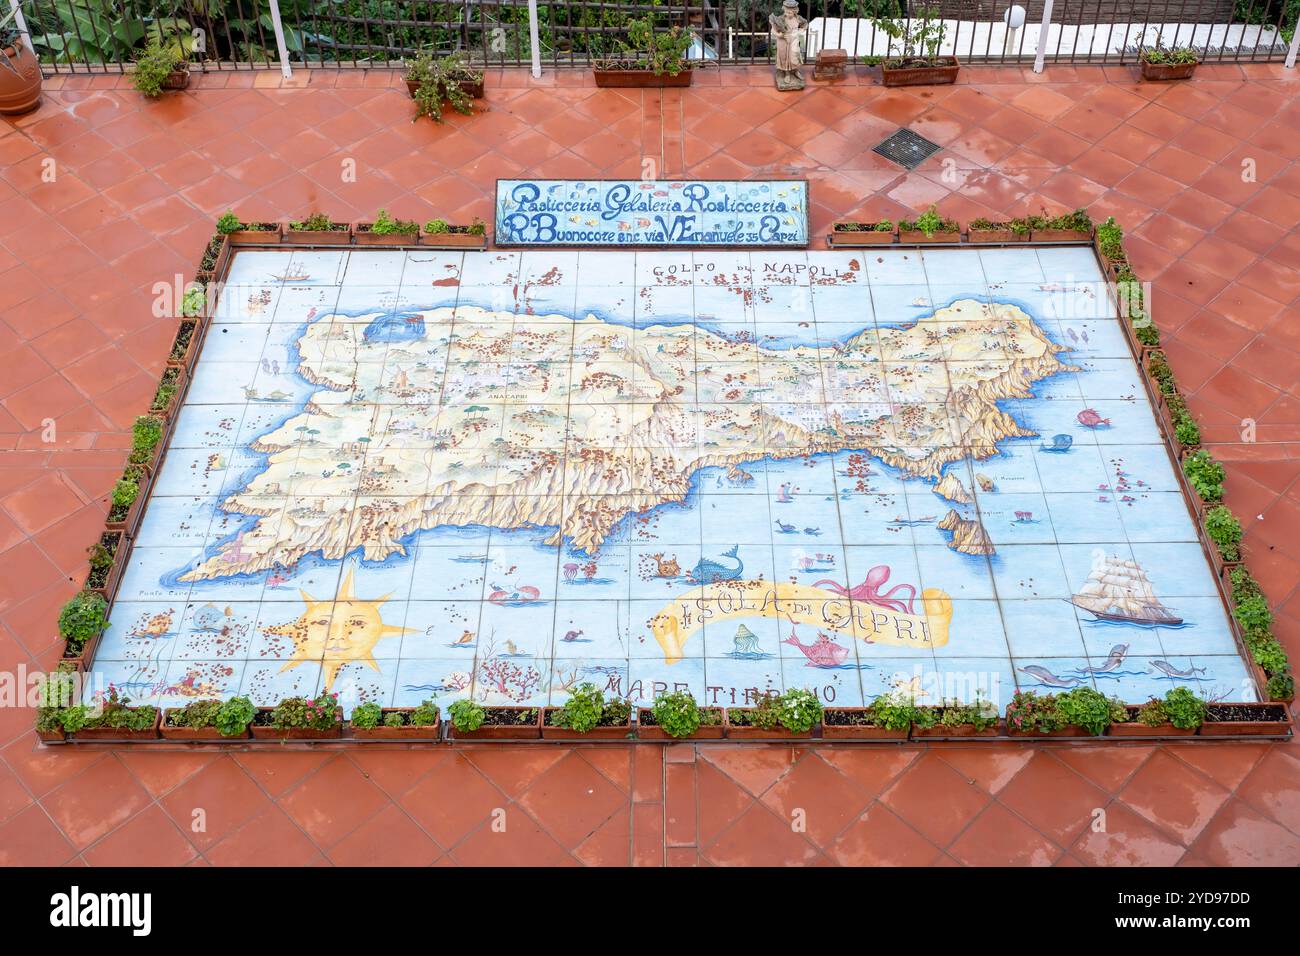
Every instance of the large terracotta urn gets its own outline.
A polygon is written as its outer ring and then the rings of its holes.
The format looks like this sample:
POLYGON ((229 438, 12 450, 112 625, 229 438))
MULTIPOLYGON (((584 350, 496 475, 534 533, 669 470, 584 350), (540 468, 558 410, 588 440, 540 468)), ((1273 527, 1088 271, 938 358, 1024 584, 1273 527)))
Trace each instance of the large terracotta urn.
POLYGON ((37 59, 21 40, 15 40, 14 44, 4 48, 0 53, 3 60, 0 64, 0 114, 15 115, 29 112, 40 106, 42 75, 37 59))

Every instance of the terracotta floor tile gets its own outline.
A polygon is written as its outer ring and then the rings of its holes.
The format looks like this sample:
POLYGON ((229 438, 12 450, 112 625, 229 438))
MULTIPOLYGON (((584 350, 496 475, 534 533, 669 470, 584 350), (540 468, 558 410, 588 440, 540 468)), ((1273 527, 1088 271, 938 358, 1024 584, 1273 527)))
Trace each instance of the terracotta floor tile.
POLYGON ((1191 850, 1215 866, 1293 866, 1300 853, 1300 836, 1262 815, 1240 800, 1231 800, 1208 825, 1191 850))
POLYGON ((631 807, 617 811, 573 851, 573 855, 586 866, 612 866, 625 867, 631 865, 632 829, 632 816, 631 807))
POLYGON ((874 796, 840 773, 814 753, 806 752, 790 771, 762 796, 761 801, 779 816, 800 826, 809 839, 825 850, 849 822, 859 816, 874 796))
POLYGON ((313 865, 324 860, 321 852, 294 822, 278 806, 268 805, 265 809, 206 851, 204 856, 212 865, 245 867, 260 866, 276 866, 295 867, 313 865))
POLYGON ((149 804, 149 795, 117 758, 111 758, 98 762, 72 778, 41 800, 46 811, 74 845, 82 850, 112 830, 149 804))
POLYGON ((198 856, 196 849, 168 816, 156 805, 152 805, 84 851, 84 859, 93 866, 179 866, 190 862, 198 856))
POLYGON ((969 866, 1049 866, 1063 853, 1061 849, 1037 831, 999 804, 994 803, 984 810, 957 839, 948 850, 949 854, 958 861, 969 866))
POLYGON ((746 811, 712 843, 701 847, 701 855, 714 865, 745 867, 807 865, 815 862, 820 856, 819 852, 807 839, 793 831, 790 824, 759 804, 754 804, 746 811))
POLYGON ((791 747, 783 745, 752 746, 741 748, 733 747, 723 744, 707 744, 699 746, 699 756, 712 764, 720 771, 733 779, 751 793, 760 795, 787 771, 793 765, 796 755, 791 747))
POLYGON ((342 754, 330 759, 323 767, 281 798, 279 804, 322 849, 331 847, 387 805, 389 798, 367 778, 363 771, 342 754))
POLYGON ((620 807, 627 805, 626 797, 576 752, 571 752, 539 777, 519 799, 519 803, 564 847, 571 850, 594 832, 620 807))
POLYGON ((1143 765, 1118 795, 1125 804, 1157 826, 1175 836, 1185 845, 1190 845, 1229 796, 1228 792, 1168 754, 1158 753, 1143 765))
POLYGON ((939 849, 882 803, 876 802, 852 824, 845 829, 829 850, 830 857, 843 866, 921 866, 934 864, 942 854, 939 849))
POLYGON ((340 866, 393 866, 408 867, 429 865, 441 855, 441 849, 397 806, 390 803, 332 847, 328 853, 329 860, 340 866))
POLYGON ((159 803, 177 825, 190 834, 191 841, 201 850, 206 850, 257 815, 263 813, 272 802, 238 764, 228 756, 223 755, 160 799, 159 803))
POLYGON ((1283 748, 1273 748, 1237 788, 1236 796, 1267 816, 1285 826, 1293 832, 1300 835, 1300 761, 1286 753, 1283 748))
POLYGON ((68 862, 78 852, 40 806, 33 805, 0 825, 0 864, 7 867, 24 866, 57 866, 68 862))
POLYGON ((1067 846, 1092 822, 1094 810, 1106 805, 1108 798, 1106 794, 1047 753, 1040 751, 998 795, 998 800, 1058 844, 1067 846))
POLYGON ((450 856, 457 864, 469 866, 521 866, 548 867, 576 865, 575 859, 526 813, 516 811, 508 816, 504 831, 498 831, 489 826, 479 827, 451 851, 450 856))
POLYGON ((1104 866, 1170 866, 1178 862, 1184 852, 1184 847, 1171 837, 1166 835, 1120 803, 1113 803, 1105 808, 1104 831, 1092 829, 1091 825, 1070 849, 1072 854, 1091 865, 1104 866))
MULTIPOLYGON (((399 798, 399 802, 413 818, 443 847, 451 847, 495 812, 506 808, 509 803, 507 796, 490 784, 468 760, 459 754, 454 754, 437 771, 424 777, 399 798)), ((525 817, 524 812, 511 809, 506 815, 507 828, 515 816, 525 817)))
POLYGON ((928 752, 916 761, 879 799, 938 846, 946 846, 989 801, 988 795, 948 765, 935 752, 928 752))

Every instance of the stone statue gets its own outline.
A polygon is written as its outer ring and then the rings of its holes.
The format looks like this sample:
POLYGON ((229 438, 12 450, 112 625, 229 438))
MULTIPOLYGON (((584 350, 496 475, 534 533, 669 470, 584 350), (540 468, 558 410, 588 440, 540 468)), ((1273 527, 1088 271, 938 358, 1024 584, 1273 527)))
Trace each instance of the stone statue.
POLYGON ((775 70, 775 85, 779 91, 797 91, 805 88, 805 80, 801 71, 804 60, 803 51, 808 21, 799 14, 797 0, 783 0, 782 13, 769 16, 771 37, 776 43, 775 70))

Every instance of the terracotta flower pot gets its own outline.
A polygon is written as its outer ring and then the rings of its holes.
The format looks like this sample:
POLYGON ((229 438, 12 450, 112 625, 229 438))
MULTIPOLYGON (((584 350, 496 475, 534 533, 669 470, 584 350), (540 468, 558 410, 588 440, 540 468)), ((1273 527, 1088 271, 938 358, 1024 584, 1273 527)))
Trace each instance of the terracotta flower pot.
POLYGON ((882 64, 882 80, 885 87, 893 87, 929 85, 945 85, 955 83, 960 67, 958 58, 954 56, 935 57, 937 66, 908 66, 892 67, 887 64, 882 64))
MULTIPOLYGON (((473 99, 482 99, 485 92, 485 81, 483 77, 476 80, 464 79, 456 83, 466 95, 473 99)), ((420 85, 408 79, 405 83, 409 95, 413 98, 420 85)))
POLYGON ((395 727, 385 726, 382 718, 390 713, 412 714, 416 708, 406 708, 383 708, 380 724, 372 728, 364 728, 348 725, 347 736, 354 739, 365 740, 409 740, 438 741, 441 736, 441 721, 437 717, 432 725, 404 725, 395 727))
POLYGON ((241 229, 226 234, 228 241, 234 245, 279 245, 282 237, 282 224, 278 222, 261 223, 272 228, 266 229, 241 229))
POLYGON ((967 234, 968 243, 977 244, 1024 243, 1029 241, 1029 233, 1018 234, 1009 229, 981 229, 969 228, 967 234))
POLYGON ((535 716, 527 723, 512 722, 497 724, 485 723, 475 731, 461 731, 448 721, 448 739, 471 741, 478 740, 525 740, 540 739, 542 712, 541 708, 503 707, 490 707, 485 709, 490 712, 507 712, 513 715, 518 715, 530 710, 535 716))
POLYGON ((738 712, 743 713, 752 712, 752 709, 744 708, 729 709, 724 712, 725 735, 729 739, 770 740, 788 740, 811 739, 816 726, 802 733, 796 733, 780 726, 769 730, 745 724, 737 725, 731 721, 731 715, 738 712))
POLYGON ((612 726, 597 726, 588 731, 583 732, 552 725, 549 721, 561 708, 544 708, 541 725, 541 735, 543 739, 590 740, 607 740, 626 739, 632 736, 630 716, 623 723, 612 726))
POLYGON ((855 740, 907 740, 909 735, 909 729, 896 730, 856 723, 833 723, 839 715, 859 715, 866 712, 866 708, 828 708, 823 712, 821 734, 822 739, 855 740))
MULTIPOLYGON (((342 734, 342 708, 336 708, 336 724, 328 729, 302 728, 292 728, 278 729, 269 725, 259 725, 256 718, 250 728, 252 739, 290 740, 339 739, 342 734)), ((275 708, 258 708, 258 715, 270 715, 275 708)))
POLYGON ((158 738, 161 715, 160 711, 155 714, 152 726, 140 730, 105 727, 86 727, 69 736, 72 740, 80 742, 105 741, 129 741, 150 740, 158 738))
POLYGON ((833 230, 827 237, 829 245, 837 247, 855 247, 885 245, 890 245, 897 241, 897 231, 895 227, 886 232, 874 230, 833 230))
POLYGON ((928 236, 921 230, 903 230, 899 229, 899 243, 909 244, 959 243, 961 239, 961 231, 944 232, 936 231, 932 236, 928 236))
POLYGON ((1219 703, 1207 705, 1207 720, 1200 726, 1199 735, 1205 737, 1232 736, 1282 736, 1291 734, 1291 718, 1287 705, 1280 703, 1219 703), (1247 714, 1257 712, 1269 719, 1228 720, 1223 718, 1236 714, 1247 714))
POLYGON ((1035 243, 1054 242, 1089 242, 1093 236, 1090 231, 1067 229, 1044 228, 1042 229, 1032 229, 1030 236, 1030 241, 1035 243))
POLYGON ((190 70, 188 64, 173 71, 162 81, 161 88, 165 90, 183 90, 188 88, 190 84, 191 76, 190 70))
POLYGON ((422 229, 419 235, 419 245, 423 247, 447 249, 462 249, 483 250, 487 248, 487 234, 473 234, 465 232, 455 232, 427 233, 422 229))
POLYGON ((352 243, 352 224, 331 222, 332 229, 328 230, 294 230, 289 223, 281 223, 282 242, 286 244, 315 245, 347 245, 352 243))
POLYGON ((1069 725, 1054 731, 1046 732, 1016 729, 1009 719, 1005 723, 1006 732, 1008 736, 1019 737, 1058 738, 1093 737, 1084 728, 1073 725, 1069 725))
POLYGON ((1194 74, 1199 62, 1172 64, 1151 64, 1143 57, 1140 61, 1140 70, 1142 79, 1149 81, 1170 81, 1190 78, 1194 74))
POLYGON ((367 222, 359 222, 354 225, 353 232, 356 245, 375 246, 398 246, 417 245, 419 237, 419 231, 399 233, 377 234, 372 232, 373 223, 367 222))
POLYGON ((36 734, 40 740, 46 743, 64 743, 67 738, 66 733, 61 729, 50 731, 44 731, 37 729, 36 734))
POLYGON ((101 537, 101 543, 112 552, 113 561, 101 583, 93 583, 89 572, 84 589, 100 593, 111 604, 114 595, 128 559, 128 551, 124 530, 106 530, 101 537), (110 538, 107 543, 102 538, 110 538))
POLYGON ((647 723, 647 719, 652 719, 652 711, 647 708, 640 708, 638 712, 637 729, 636 737, 640 740, 673 742, 706 739, 714 740, 723 738, 725 733, 725 724, 723 719, 716 724, 707 725, 701 724, 695 732, 685 737, 673 737, 657 724, 647 723))
POLYGON ((0 67, 0 114, 15 115, 31 112, 41 104, 42 75, 39 62, 22 41, 3 49, 0 53, 8 62, 0 67))
POLYGON ((249 739, 250 735, 248 728, 241 734, 233 736, 225 736, 215 727, 203 727, 199 728, 168 726, 168 718, 176 709, 169 708, 163 711, 159 731, 162 738, 181 741, 236 741, 249 739))
POLYGON ((202 336, 202 324, 198 318, 182 318, 178 324, 177 332, 173 342, 173 347, 166 361, 166 366, 184 369, 187 372, 191 370, 198 352, 202 336))
POLYGON ((1003 735, 1003 731, 1000 721, 991 726, 978 730, 973 725, 965 724, 954 727, 949 727, 939 724, 924 729, 913 724, 912 731, 912 738, 960 738, 997 737, 1003 735))
POLYGON ((650 69, 604 69, 594 68, 593 73, 596 86, 606 88, 672 88, 689 87, 692 82, 693 71, 689 68, 683 69, 675 75, 666 73, 657 75, 650 69))

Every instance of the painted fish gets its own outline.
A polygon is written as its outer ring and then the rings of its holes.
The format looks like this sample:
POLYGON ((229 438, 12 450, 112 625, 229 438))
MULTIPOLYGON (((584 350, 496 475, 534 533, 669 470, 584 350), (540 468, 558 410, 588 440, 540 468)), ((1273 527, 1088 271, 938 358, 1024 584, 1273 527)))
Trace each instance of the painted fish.
POLYGON ((836 643, 824 632, 818 632, 817 640, 810 644, 805 645, 799 641, 796 633, 792 630, 790 636, 781 642, 796 647, 808 660, 811 666, 824 667, 834 667, 840 665, 847 657, 850 649, 836 643))
POLYGON ((1151 666, 1162 672, 1167 676, 1180 679, 1189 679, 1193 678, 1198 674, 1205 674, 1207 669, 1203 667, 1199 668, 1192 665, 1185 670, 1181 670, 1161 659, 1151 661, 1151 666))
POLYGON ((1109 426, 1111 423, 1110 419, 1102 418, 1100 414, 1092 409, 1085 409, 1076 416, 1078 422, 1088 428, 1096 428, 1102 426, 1109 426))
POLYGON ((1019 669, 1023 672, 1037 678, 1040 682, 1049 686, 1067 688, 1083 682, 1081 677, 1061 677, 1056 675, 1043 666, 1037 665, 1030 665, 1019 669))

